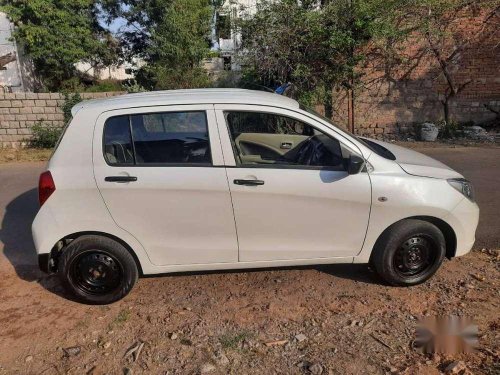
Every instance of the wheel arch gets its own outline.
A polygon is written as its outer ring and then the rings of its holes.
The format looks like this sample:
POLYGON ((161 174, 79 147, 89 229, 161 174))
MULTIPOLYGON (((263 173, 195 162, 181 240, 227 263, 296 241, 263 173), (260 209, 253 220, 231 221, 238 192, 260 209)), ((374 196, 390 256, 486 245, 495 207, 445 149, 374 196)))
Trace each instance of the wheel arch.
POLYGON ((131 246, 126 242, 122 239, 114 235, 105 232, 95 231, 82 231, 80 232, 76 232, 65 236, 57 241, 52 248, 50 254, 50 266, 49 271, 53 272, 57 271, 58 264, 58 259, 60 255, 64 250, 67 245, 72 241, 80 237, 87 235, 93 235, 106 237, 111 239, 121 244, 132 256, 136 264, 140 276, 143 276, 143 272, 141 263, 137 255, 131 246))
MULTIPOLYGON (((457 239, 456 234, 452 227, 447 223, 443 220, 432 216, 411 216, 397 221, 393 223, 384 230, 378 237, 373 247, 375 249, 382 239, 384 235, 390 231, 393 227, 395 225, 403 221, 412 219, 425 221, 434 225, 442 232, 445 238, 446 250, 446 256, 449 260, 455 256, 457 247, 457 239)), ((370 263, 373 256, 373 250, 370 256, 370 263)))

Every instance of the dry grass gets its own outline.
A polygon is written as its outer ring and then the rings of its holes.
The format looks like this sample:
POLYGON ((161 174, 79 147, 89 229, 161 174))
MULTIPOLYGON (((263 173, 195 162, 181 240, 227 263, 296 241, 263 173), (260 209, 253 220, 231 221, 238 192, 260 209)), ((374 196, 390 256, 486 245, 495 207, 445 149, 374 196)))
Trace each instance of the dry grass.
POLYGON ((50 157, 53 149, 43 149, 25 148, 22 149, 0 149, 0 163, 25 162, 43 161, 47 161, 50 157))

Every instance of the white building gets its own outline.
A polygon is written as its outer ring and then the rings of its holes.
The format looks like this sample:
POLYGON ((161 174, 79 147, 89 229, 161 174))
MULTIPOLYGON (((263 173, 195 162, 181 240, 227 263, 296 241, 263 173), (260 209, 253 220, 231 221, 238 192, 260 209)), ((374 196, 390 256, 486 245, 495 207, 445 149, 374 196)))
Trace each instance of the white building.
POLYGON ((19 55, 16 43, 12 40, 13 26, 5 13, 0 12, 0 57, 10 54, 15 54, 15 60, 10 62, 4 66, 0 68, 0 92, 17 92, 24 91, 24 83, 22 77, 22 68, 19 59, 19 55))
POLYGON ((240 68, 235 58, 236 53, 241 44, 241 35, 233 29, 234 20, 243 17, 252 15, 256 12, 258 0, 225 0, 222 6, 214 11, 212 22, 212 50, 220 53, 220 59, 211 59, 208 66, 210 70, 214 69, 233 70, 239 70, 240 68))

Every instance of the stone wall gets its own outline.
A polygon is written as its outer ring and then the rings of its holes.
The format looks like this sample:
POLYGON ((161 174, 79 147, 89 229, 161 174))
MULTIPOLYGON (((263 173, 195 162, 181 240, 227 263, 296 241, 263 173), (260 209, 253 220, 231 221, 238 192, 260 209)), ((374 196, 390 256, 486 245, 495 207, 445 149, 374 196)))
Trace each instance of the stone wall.
MULTIPOLYGON (((64 117, 62 107, 64 104, 64 95, 59 93, 0 93, 0 147, 7 148, 12 147, 16 148, 21 146, 27 144, 31 136, 31 127, 37 123, 41 122, 50 126, 61 127, 64 125, 64 117)), ((82 99, 91 99, 104 98, 124 94, 121 92, 108 92, 104 93, 81 93, 82 99)))

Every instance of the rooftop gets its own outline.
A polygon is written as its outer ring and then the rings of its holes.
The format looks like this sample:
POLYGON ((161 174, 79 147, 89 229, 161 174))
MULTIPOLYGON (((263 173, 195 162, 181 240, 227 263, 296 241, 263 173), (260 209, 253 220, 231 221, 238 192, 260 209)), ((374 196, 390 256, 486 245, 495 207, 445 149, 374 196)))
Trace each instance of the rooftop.
POLYGON ((104 108, 107 110, 137 107, 142 107, 164 105, 199 104, 246 104, 269 105, 299 108, 298 102, 290 98, 269 92, 229 88, 231 89, 203 89, 175 90, 157 91, 133 94, 127 94, 104 99, 90 100, 79 103, 72 110, 73 115, 82 108, 104 108))

